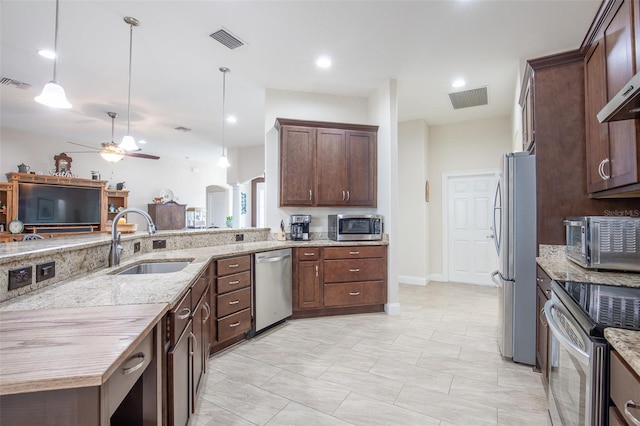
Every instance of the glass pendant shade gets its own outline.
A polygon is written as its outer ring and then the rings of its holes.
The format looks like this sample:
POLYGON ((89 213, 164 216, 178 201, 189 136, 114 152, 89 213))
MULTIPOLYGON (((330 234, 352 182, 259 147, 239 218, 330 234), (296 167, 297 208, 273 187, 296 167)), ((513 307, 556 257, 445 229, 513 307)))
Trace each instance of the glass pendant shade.
POLYGON ((128 152, 133 151, 137 151, 141 149, 137 146, 133 137, 129 135, 127 135, 123 137, 122 141, 119 145, 120 148, 128 152))
POLYGON ((230 164, 226 155, 222 154, 224 155, 221 155, 217 163, 217 166, 221 167, 226 168, 230 167, 230 164))
POLYGON ((68 101, 66 97, 64 89, 57 82, 52 80, 45 85, 40 95, 34 98, 36 102, 51 107, 55 108, 68 109, 72 107, 72 106, 68 101))

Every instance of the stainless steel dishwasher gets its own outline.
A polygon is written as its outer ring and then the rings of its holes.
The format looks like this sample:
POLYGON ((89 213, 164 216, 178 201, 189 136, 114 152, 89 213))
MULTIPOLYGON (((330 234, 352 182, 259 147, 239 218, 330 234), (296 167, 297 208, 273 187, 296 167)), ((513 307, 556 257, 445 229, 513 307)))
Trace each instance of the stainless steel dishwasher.
POLYGON ((292 268, 291 249, 285 249, 256 253, 254 269, 255 277, 254 283, 255 287, 255 331, 258 332, 292 315, 292 268))

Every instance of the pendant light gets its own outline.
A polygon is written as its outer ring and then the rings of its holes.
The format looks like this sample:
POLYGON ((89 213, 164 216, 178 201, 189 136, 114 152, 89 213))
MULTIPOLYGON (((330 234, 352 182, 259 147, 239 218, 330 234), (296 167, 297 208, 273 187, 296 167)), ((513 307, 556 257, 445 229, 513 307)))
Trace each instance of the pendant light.
POLYGON ((64 89, 58 83, 56 79, 57 77, 57 61, 58 51, 57 47, 58 35, 58 18, 59 2, 56 0, 55 27, 55 31, 54 46, 55 54, 53 68, 53 79, 45 85, 40 95, 34 98, 36 102, 54 108, 68 109, 73 106, 67 100, 64 89))
POLYGON ((126 152, 116 144, 113 142, 114 136, 114 122, 116 117, 118 117, 118 113, 112 112, 107 112, 112 121, 112 127, 111 142, 102 144, 103 149, 99 152, 103 159, 109 162, 114 163, 122 160, 126 152))
POLYGON ((222 103, 222 141, 223 147, 222 154, 219 159, 217 163, 219 167, 227 168, 231 166, 226 155, 225 132, 225 109, 226 87, 226 75, 231 69, 224 67, 219 68, 223 75, 222 103))
POLYGON ((127 134, 123 138, 119 146, 122 150, 123 149, 128 152, 135 151, 139 151, 140 149, 136 144, 134 138, 130 134, 130 118, 131 96, 131 80, 132 58, 132 42, 133 26, 139 26, 139 22, 136 18, 130 17, 125 17, 124 20, 130 27, 130 35, 129 58, 129 63, 128 78, 129 82, 128 89, 128 98, 127 121, 127 134))

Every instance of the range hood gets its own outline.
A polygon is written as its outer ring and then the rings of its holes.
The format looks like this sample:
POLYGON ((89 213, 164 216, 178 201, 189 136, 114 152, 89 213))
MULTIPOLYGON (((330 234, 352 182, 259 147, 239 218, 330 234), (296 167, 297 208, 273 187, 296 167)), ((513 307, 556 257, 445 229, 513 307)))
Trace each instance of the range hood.
POLYGON ((640 72, 635 74, 623 88, 598 112, 597 117, 600 123, 631 119, 640 118, 640 72))

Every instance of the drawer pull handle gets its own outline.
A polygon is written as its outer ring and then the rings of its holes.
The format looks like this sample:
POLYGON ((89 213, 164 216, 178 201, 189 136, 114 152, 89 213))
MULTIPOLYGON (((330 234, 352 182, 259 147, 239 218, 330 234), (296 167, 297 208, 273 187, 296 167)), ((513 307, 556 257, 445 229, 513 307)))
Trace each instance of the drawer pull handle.
POLYGON ((306 252, 305 251, 304 256, 313 256, 316 254, 312 252, 310 253, 306 252))
POLYGON ((227 266, 230 268, 235 268, 239 267, 239 264, 231 264, 227 266))
POLYGON ((144 353, 140 352, 129 359, 131 360, 135 359, 139 359, 139 361, 134 365, 130 367, 124 368, 123 367, 122 373, 123 375, 127 375, 132 373, 139 369, 143 366, 145 361, 145 357, 144 353))
POLYGON ((349 295, 352 296, 356 296, 360 295, 360 292, 350 292, 349 295))
POLYGON ((231 301, 230 300, 229 305, 234 305, 239 303, 239 300, 233 300, 235 301, 231 301))
POLYGON ((238 280, 234 280, 236 281, 229 281, 229 283, 227 284, 231 285, 235 285, 239 283, 240 281, 238 280))
POLYGON ((237 322, 230 324, 229 327, 231 328, 239 326, 241 323, 241 321, 237 321, 237 322))
POLYGON ((350 251, 349 254, 352 255, 358 255, 361 253, 358 251, 350 251))
POLYGON ((178 313, 178 319, 183 320, 188 318, 191 314, 191 310, 188 308, 182 308, 178 313))
POLYGON ((358 268, 354 269, 349 269, 349 272, 358 272, 361 270, 358 268))
POLYGON ((624 411, 625 415, 629 418, 634 425, 640 426, 640 420, 639 420, 629 411, 629 407, 637 409, 638 408, 640 408, 640 406, 637 404, 632 400, 627 400, 624 406, 624 411))

